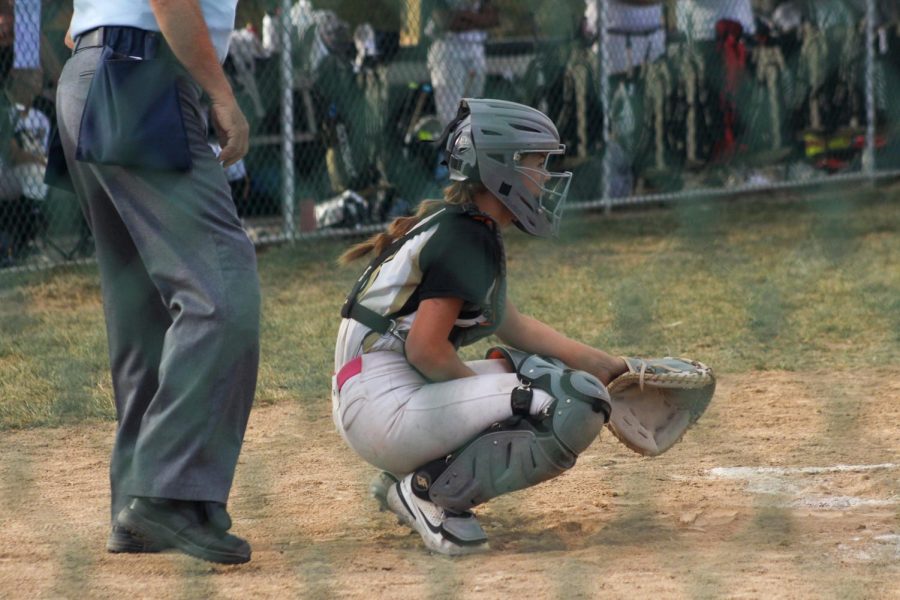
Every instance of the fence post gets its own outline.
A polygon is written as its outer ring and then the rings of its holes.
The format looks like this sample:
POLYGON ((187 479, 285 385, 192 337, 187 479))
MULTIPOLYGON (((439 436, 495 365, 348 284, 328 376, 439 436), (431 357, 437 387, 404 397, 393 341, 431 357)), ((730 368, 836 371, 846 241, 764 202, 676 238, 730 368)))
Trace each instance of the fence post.
POLYGON ((292 22, 290 16, 292 4, 290 0, 281 0, 281 16, 279 25, 281 37, 281 80, 282 170, 282 192, 283 232, 286 239, 293 241, 295 237, 295 198, 294 137, 293 91, 294 85, 292 58, 292 22))
POLYGON ((603 176, 602 199, 605 213, 609 214, 612 208, 611 187, 611 170, 610 135, 611 125, 610 110, 611 104, 610 99, 609 64, 609 50, 607 41, 608 35, 608 0, 594 0, 597 4, 597 20, 596 27, 597 35, 598 59, 599 63, 598 68, 603 119, 603 147, 604 151, 602 172, 603 176))
POLYGON ((876 29, 875 24, 877 16, 876 11, 876 0, 867 0, 866 5, 866 100, 867 125, 865 149, 863 156, 863 167, 864 173, 870 176, 874 176, 876 168, 875 152, 876 148, 876 114, 875 91, 875 57, 876 29))

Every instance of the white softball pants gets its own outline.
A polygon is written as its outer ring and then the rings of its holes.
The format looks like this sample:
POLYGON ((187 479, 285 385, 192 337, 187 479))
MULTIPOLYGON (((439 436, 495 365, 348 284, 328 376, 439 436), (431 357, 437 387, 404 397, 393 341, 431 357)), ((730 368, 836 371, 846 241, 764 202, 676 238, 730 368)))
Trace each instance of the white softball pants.
POLYGON ((339 392, 333 383, 333 417, 336 427, 353 450, 372 465, 398 476, 403 476, 432 460, 449 454, 458 449, 493 424, 512 416, 510 393, 519 383, 517 376, 509 371, 505 360, 481 360, 466 363, 479 375, 440 383, 430 383, 411 367, 403 355, 396 352, 386 351, 362 354, 362 371, 346 381, 339 392))

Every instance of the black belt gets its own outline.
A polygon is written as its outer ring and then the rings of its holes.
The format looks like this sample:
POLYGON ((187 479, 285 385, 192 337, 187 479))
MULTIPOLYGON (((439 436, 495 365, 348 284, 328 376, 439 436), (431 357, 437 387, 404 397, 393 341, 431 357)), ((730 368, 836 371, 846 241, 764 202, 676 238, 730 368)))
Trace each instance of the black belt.
MULTIPOLYGON (((103 27, 101 26, 83 33, 76 37, 73 54, 85 49, 101 47, 105 46, 106 37, 106 33, 111 30, 122 29, 136 29, 131 27, 117 26, 103 27)), ((161 35, 157 32, 153 31, 142 31, 143 35, 152 36, 156 36, 161 35)))
POLYGON ((99 27, 76 36, 73 54, 88 48, 102 47, 104 39, 104 27, 99 27))
POLYGON ((648 37, 656 34, 663 30, 663 26, 654 26, 649 28, 630 30, 632 29, 614 28, 608 28, 607 32, 612 35, 615 35, 631 37, 648 37))

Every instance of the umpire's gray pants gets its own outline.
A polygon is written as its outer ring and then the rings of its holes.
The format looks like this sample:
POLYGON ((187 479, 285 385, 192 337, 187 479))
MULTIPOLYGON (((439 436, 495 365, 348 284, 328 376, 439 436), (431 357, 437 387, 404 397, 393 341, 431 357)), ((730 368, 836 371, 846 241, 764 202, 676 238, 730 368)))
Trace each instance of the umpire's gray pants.
POLYGON ((259 353, 259 287, 254 249, 238 219, 223 170, 207 144, 206 126, 199 102, 199 87, 185 77, 179 81, 181 106, 194 167, 187 173, 150 171, 84 163, 74 160, 84 103, 101 53, 99 48, 81 50, 67 61, 58 85, 57 106, 60 131, 68 167, 85 216, 94 236, 101 280, 118 425, 110 468, 113 519, 132 496, 227 502, 255 390, 259 353))

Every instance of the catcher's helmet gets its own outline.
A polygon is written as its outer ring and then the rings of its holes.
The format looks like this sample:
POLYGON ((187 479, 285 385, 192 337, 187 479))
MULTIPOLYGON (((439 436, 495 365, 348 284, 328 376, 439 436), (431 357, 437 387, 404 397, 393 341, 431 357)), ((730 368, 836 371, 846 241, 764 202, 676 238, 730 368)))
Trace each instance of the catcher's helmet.
POLYGON ((565 151, 554 123, 540 111, 524 105, 507 101, 486 99, 462 99, 456 117, 446 128, 442 142, 451 181, 479 181, 500 200, 513 214, 518 227, 529 234, 544 237, 557 233, 571 179, 571 172, 551 172, 546 169, 547 162, 552 155, 562 155, 565 151), (546 155, 542 167, 524 166, 522 158, 531 152, 546 155))

